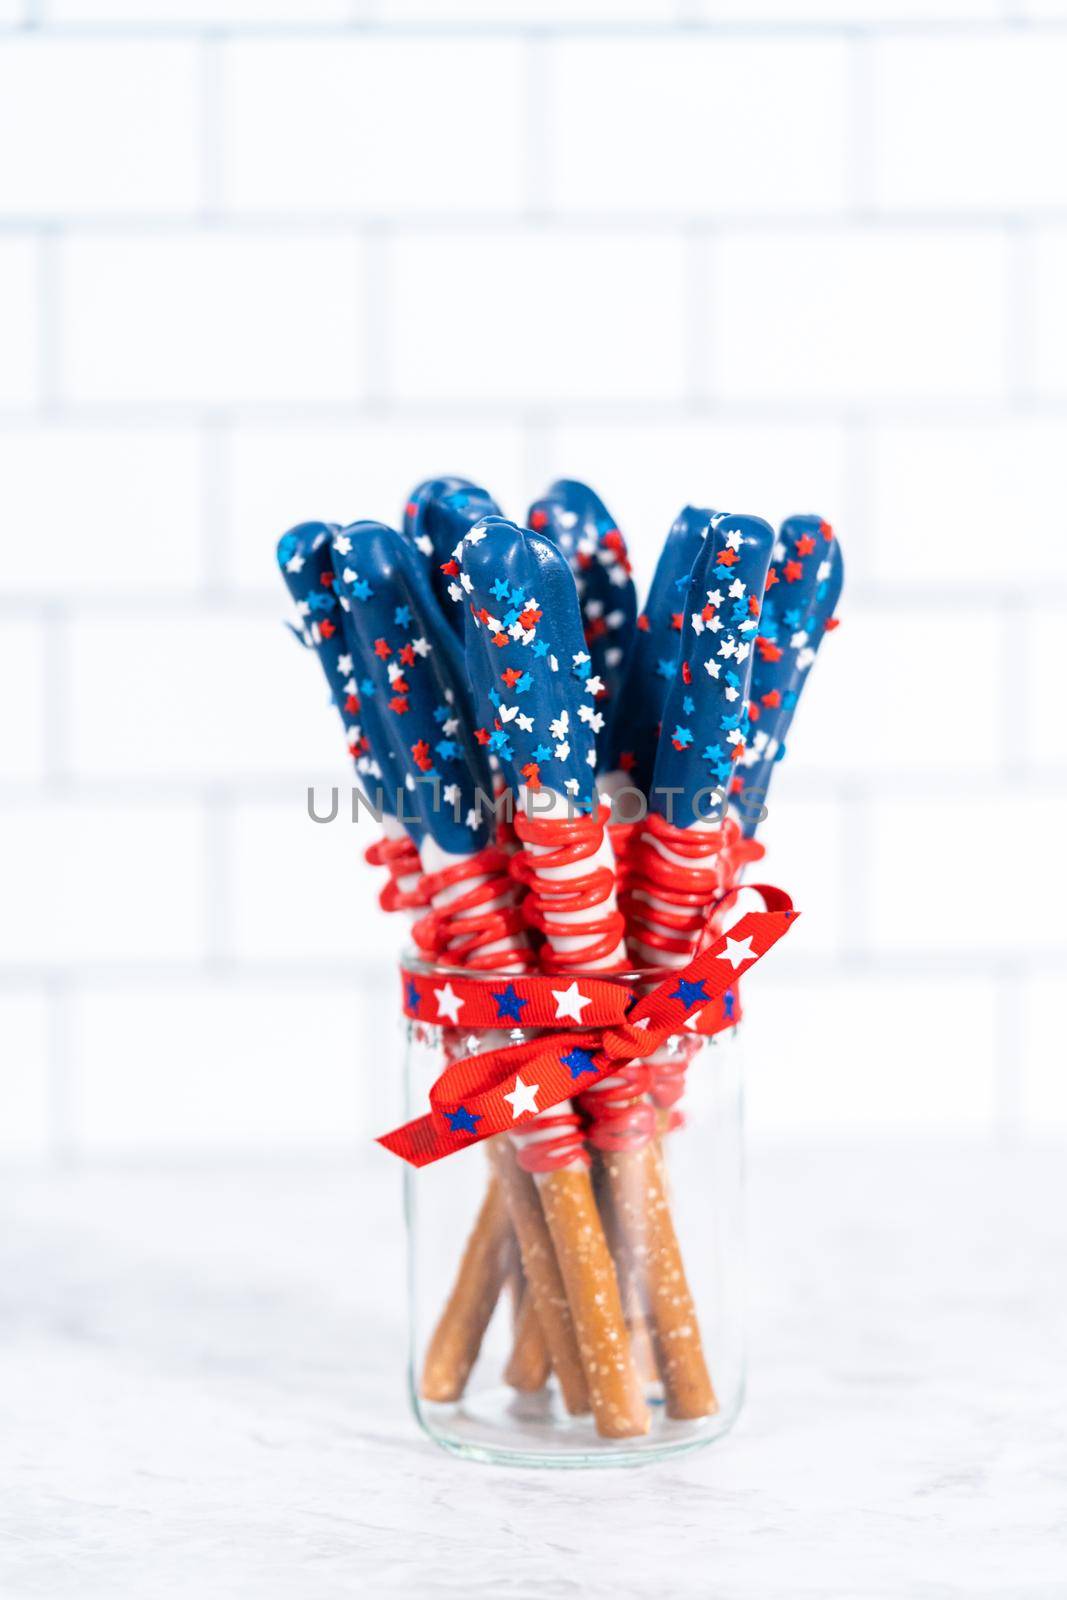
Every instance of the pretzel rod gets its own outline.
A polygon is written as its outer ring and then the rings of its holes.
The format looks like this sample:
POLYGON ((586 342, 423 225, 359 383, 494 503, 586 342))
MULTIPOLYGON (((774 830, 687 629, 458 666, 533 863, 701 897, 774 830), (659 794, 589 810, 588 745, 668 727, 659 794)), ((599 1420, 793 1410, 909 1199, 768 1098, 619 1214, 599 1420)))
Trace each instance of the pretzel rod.
MULTIPOLYGON (((416 945, 428 960, 471 969, 522 968, 527 962, 525 929, 504 854, 492 844, 491 812, 482 804, 492 790, 488 763, 473 736, 460 647, 438 612, 419 556, 399 534, 377 522, 357 522, 337 531, 331 544, 334 578, 345 641, 356 672, 361 699, 376 708, 373 753, 397 770, 416 819, 410 831, 421 840, 422 896, 430 906, 412 928, 416 945)), ((455 1399, 461 1395, 504 1281, 481 1217, 461 1258, 458 1275, 430 1341, 423 1381, 426 1398, 455 1399)), ((457 1014, 446 982, 438 992, 438 1018, 447 1050, 457 1014)), ((500 1186, 510 1210, 514 1197, 514 1184, 500 1186)))
POLYGON ((510 1386, 521 1392, 535 1392, 543 1388, 551 1372, 551 1360, 530 1289, 526 1286, 522 1291, 516 1316, 512 1348, 504 1373, 505 1379, 510 1386))
MULTIPOLYGON (((587 814, 593 805, 595 699, 601 688, 584 645, 575 587, 562 555, 551 541, 490 516, 465 535, 461 552, 461 583, 469 599, 466 625, 467 655, 477 711, 488 721, 476 734, 499 759, 519 798, 515 829, 523 848, 514 871, 528 886, 527 916, 546 937, 540 963, 551 971, 624 965, 623 921, 614 904, 614 873, 601 819, 587 814), (543 803, 543 818, 535 823, 529 815, 536 795, 543 803)), ((598 1433, 619 1438, 647 1432, 651 1421, 633 1362, 615 1271, 593 1194, 579 1118, 572 1113, 537 1116, 537 1087, 517 1075, 513 1093, 520 1166, 533 1174, 568 1296, 598 1433)))
POLYGON ((509 1214, 500 1183, 493 1177, 487 1188, 480 1212, 466 1244, 452 1292, 426 1348, 420 1381, 420 1392, 428 1401, 449 1402, 457 1400, 462 1394, 510 1267, 508 1245, 512 1232, 509 1214))

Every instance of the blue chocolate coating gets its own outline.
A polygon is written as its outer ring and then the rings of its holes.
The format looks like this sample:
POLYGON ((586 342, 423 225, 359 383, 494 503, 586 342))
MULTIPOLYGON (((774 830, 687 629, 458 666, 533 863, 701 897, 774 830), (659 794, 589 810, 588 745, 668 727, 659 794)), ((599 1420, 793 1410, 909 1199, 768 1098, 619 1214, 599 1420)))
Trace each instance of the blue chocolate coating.
POLYGON ((751 730, 738 778, 743 790, 736 804, 746 836, 754 834, 775 765, 786 754, 785 740, 809 671, 840 597, 843 580, 843 564, 840 547, 829 525, 819 515, 797 515, 782 523, 760 622, 750 688, 751 730))
MULTIPOLYGON (((329 686, 331 699, 338 709, 363 792, 376 809, 395 817, 403 773, 396 763, 375 705, 361 689, 359 668, 354 664, 343 630, 343 611, 335 592, 331 555, 332 543, 340 531, 336 525, 312 520, 293 527, 278 542, 277 557, 284 580, 301 618, 303 643, 316 652, 329 686)), ((421 829, 409 827, 414 838, 421 839, 421 829)))
POLYGON ((709 509, 686 505, 675 520, 659 556, 645 608, 637 621, 635 639, 620 697, 625 713, 615 721, 608 769, 625 771, 628 782, 647 795, 652 782, 663 707, 678 669, 686 595, 693 565, 700 553, 715 513, 709 509))
POLYGON ((442 612, 461 641, 464 634, 462 590, 459 585, 457 547, 467 531, 484 517, 500 515, 500 508, 485 489, 462 477, 448 476, 423 481, 413 491, 404 509, 403 530, 405 538, 416 547, 423 558, 442 612))
POLYGON ((448 852, 467 855, 489 843, 493 825, 491 780, 486 759, 473 737, 471 709, 459 645, 440 613, 418 555, 398 532, 374 521, 357 521, 340 530, 332 542, 332 556, 345 639, 357 667, 361 696, 374 704, 405 790, 405 813, 418 815, 421 828, 448 852))
POLYGON ((568 560, 578 593, 586 645, 592 659, 592 669, 606 687, 596 706, 605 721, 596 738, 598 771, 608 770, 614 728, 620 705, 620 693, 634 639, 637 612, 636 597, 625 541, 613 518, 595 492, 580 481, 561 479, 552 483, 544 497, 531 504, 527 519, 529 527, 554 539, 568 560))
POLYGON ((552 539, 491 516, 469 532, 461 549, 462 583, 468 601, 465 620, 468 669, 481 728, 477 735, 497 757, 512 788, 546 789, 570 798, 578 810, 590 810, 595 796, 595 738, 600 717, 595 704, 599 688, 585 644, 577 593, 567 561, 552 539))
POLYGON ((774 544, 774 533, 769 524, 757 517, 729 514, 714 518, 712 530, 694 564, 686 593, 679 669, 666 699, 649 807, 684 829, 701 817, 722 815, 722 796, 729 788, 738 751, 743 751, 747 725, 748 694, 761 605, 774 544))

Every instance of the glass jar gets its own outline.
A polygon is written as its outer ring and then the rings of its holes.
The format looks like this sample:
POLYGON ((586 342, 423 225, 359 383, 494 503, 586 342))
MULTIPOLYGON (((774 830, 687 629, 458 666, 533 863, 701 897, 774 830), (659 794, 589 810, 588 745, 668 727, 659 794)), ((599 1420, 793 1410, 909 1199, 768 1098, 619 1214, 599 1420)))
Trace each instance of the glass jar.
MULTIPOLYGON (((535 1122, 525 1119, 517 1136, 497 1135, 406 1175, 410 1300, 410 1391, 416 1418, 430 1437, 449 1451, 478 1460, 529 1466, 634 1465, 700 1447, 725 1434, 739 1414, 744 1390, 743 1180, 741 1060, 735 1026, 710 1037, 687 1033, 668 1041, 649 1062, 637 1063, 535 1122)), ((429 1089, 450 1060, 536 1037, 532 1029, 490 1034, 408 1020, 405 1083, 409 1116, 426 1111, 429 1089)), ((645 972, 608 979, 639 994, 669 975, 645 972)), ((448 975, 501 990, 515 973, 465 973, 448 975)), ((407 967, 443 983, 446 975, 409 961, 407 967)))

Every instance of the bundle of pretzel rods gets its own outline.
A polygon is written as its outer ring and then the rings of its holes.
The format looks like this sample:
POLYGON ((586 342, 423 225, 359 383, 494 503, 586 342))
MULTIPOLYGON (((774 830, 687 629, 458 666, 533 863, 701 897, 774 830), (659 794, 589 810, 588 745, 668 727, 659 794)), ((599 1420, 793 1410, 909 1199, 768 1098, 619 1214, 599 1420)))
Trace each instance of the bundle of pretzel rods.
MULTIPOLYGON (((763 854, 754 836, 806 675, 832 619, 843 579, 839 545, 820 516, 791 517, 776 534, 762 519, 686 506, 670 530, 640 615, 625 540, 603 503, 585 484, 561 479, 530 507, 525 527, 506 520, 485 490, 460 477, 423 482, 407 501, 399 531, 373 521, 301 523, 278 541, 278 563, 297 610, 299 637, 318 657, 343 723, 359 786, 383 820, 384 835, 366 854, 387 873, 380 903, 408 920, 415 950, 443 971, 558 974, 557 1019, 582 1022, 582 975, 680 967, 731 926, 746 865, 763 854)), ((664 1139, 676 1125, 695 1036, 686 1034, 582 1089, 583 1054, 575 1050, 574 1099, 541 1113, 533 1087, 515 1078, 515 1130, 489 1139, 487 1189, 424 1356, 420 1390, 429 1402, 461 1398, 501 1292, 516 1286, 513 1344, 504 1377, 516 1390, 539 1390, 553 1374, 568 1413, 591 1414, 601 1436, 622 1439, 648 1431, 650 1383, 658 1384, 669 1417, 702 1418, 716 1411, 714 1387, 670 1207, 664 1139)), ((521 1028, 522 1006, 512 983, 492 987, 502 1032, 481 1038, 489 1049, 521 1028)), ((464 1055, 449 985, 436 992, 444 1060, 464 1055)))

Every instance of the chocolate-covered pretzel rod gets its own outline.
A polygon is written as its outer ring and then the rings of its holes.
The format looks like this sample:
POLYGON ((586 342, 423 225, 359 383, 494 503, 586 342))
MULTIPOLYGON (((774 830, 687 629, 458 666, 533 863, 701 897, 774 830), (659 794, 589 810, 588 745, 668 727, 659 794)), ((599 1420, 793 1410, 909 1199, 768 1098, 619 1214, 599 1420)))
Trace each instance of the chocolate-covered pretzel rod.
POLYGON ((633 646, 637 612, 636 596, 625 539, 601 499, 586 485, 576 480, 555 480, 543 497, 532 504, 526 517, 530 528, 552 538, 565 556, 573 576, 579 600, 585 644, 591 659, 592 674, 601 684, 595 707, 597 718, 591 726, 595 736, 598 774, 606 772, 621 703, 620 693, 633 646))
MULTIPOLYGON (((523 845, 528 918, 546 936, 541 965, 558 972, 589 966, 616 967, 625 960, 610 851, 595 805, 595 700, 599 690, 583 636, 576 590, 564 558, 552 541, 497 518, 487 518, 464 536, 460 578, 467 595, 467 658, 477 711, 484 723, 476 734, 497 757, 521 804, 514 827, 523 845)), ((538 1116, 537 1085, 525 1083, 519 1074, 512 1095, 520 1165, 532 1173, 565 1284, 598 1431, 609 1438, 646 1433, 651 1421, 633 1362, 614 1267, 595 1202, 578 1117, 565 1112, 538 1116)), ((579 987, 563 978, 558 998, 561 1018, 579 987)))
MULTIPOLYGON (((625 901, 632 954, 645 965, 680 965, 695 949, 705 917, 702 901, 709 877, 716 882, 718 869, 703 863, 720 849, 723 797, 743 734, 752 648, 773 540, 771 527, 755 518, 714 517, 689 577, 682 605, 682 648, 667 698, 649 799, 650 815, 631 860, 625 901)), ((669 1209, 653 1110, 645 1098, 661 1062, 655 1057, 599 1084, 583 1098, 594 1117, 589 1139, 602 1153, 618 1223, 642 1283, 670 1416, 695 1418, 717 1409, 694 1306, 669 1209)), ((681 1026, 700 1011, 700 990, 690 996, 680 987, 681 1026)))
POLYGON ((633 644, 620 693, 626 712, 613 726, 607 771, 647 795, 651 787, 664 704, 677 670, 682 641, 685 599, 690 575, 716 513, 707 509, 685 506, 673 524, 659 556, 646 603, 636 622, 633 644))
MULTIPOLYGON (((421 850, 431 910, 415 927, 415 940, 428 958, 480 969, 523 968, 529 961, 525 929, 504 856, 491 846, 490 778, 485 754, 473 736, 461 654, 434 601, 419 556, 399 534, 379 523, 358 522, 341 531, 334 543, 334 564, 346 641, 382 711, 382 728, 403 779, 423 839, 421 850)), ((429 1345, 422 1381, 426 1398, 455 1400, 461 1392, 502 1282, 492 1252, 477 1248, 477 1226, 455 1287, 429 1345)), ((493 1151, 491 1159, 526 1260, 530 1261, 548 1340, 569 1407, 584 1410, 585 1396, 580 1383, 567 1382, 577 1366, 573 1331, 541 1239, 532 1238, 528 1208, 520 1203, 526 1175, 512 1170, 511 1151, 493 1151)), ((456 1022, 451 1005, 436 1020, 456 1022)))
POLYGON ((843 584, 843 563, 840 547, 829 523, 815 514, 789 517, 781 526, 768 578, 752 670, 749 711, 751 730, 732 788, 746 838, 755 834, 775 767, 786 755, 785 741, 809 673, 825 634, 831 627, 843 584))
POLYGON ((339 712, 361 789, 376 812, 381 814, 385 839, 368 850, 367 860, 387 866, 392 880, 380 893, 383 910, 412 909, 420 903, 418 887, 421 874, 417 850, 421 835, 416 828, 406 828, 395 815, 403 778, 382 731, 376 706, 363 704, 352 658, 346 647, 341 622, 342 609, 335 593, 330 547, 341 529, 335 524, 312 520, 295 526, 278 540, 277 561, 299 618, 298 635, 307 648, 314 651, 326 677, 332 702, 339 712))
POLYGON ((459 552, 461 540, 467 531, 484 517, 499 515, 499 507, 485 489, 462 477, 446 476, 422 481, 412 492, 404 508, 403 535, 419 552, 424 561, 443 614, 460 640, 464 638, 463 591, 459 579, 459 552))

